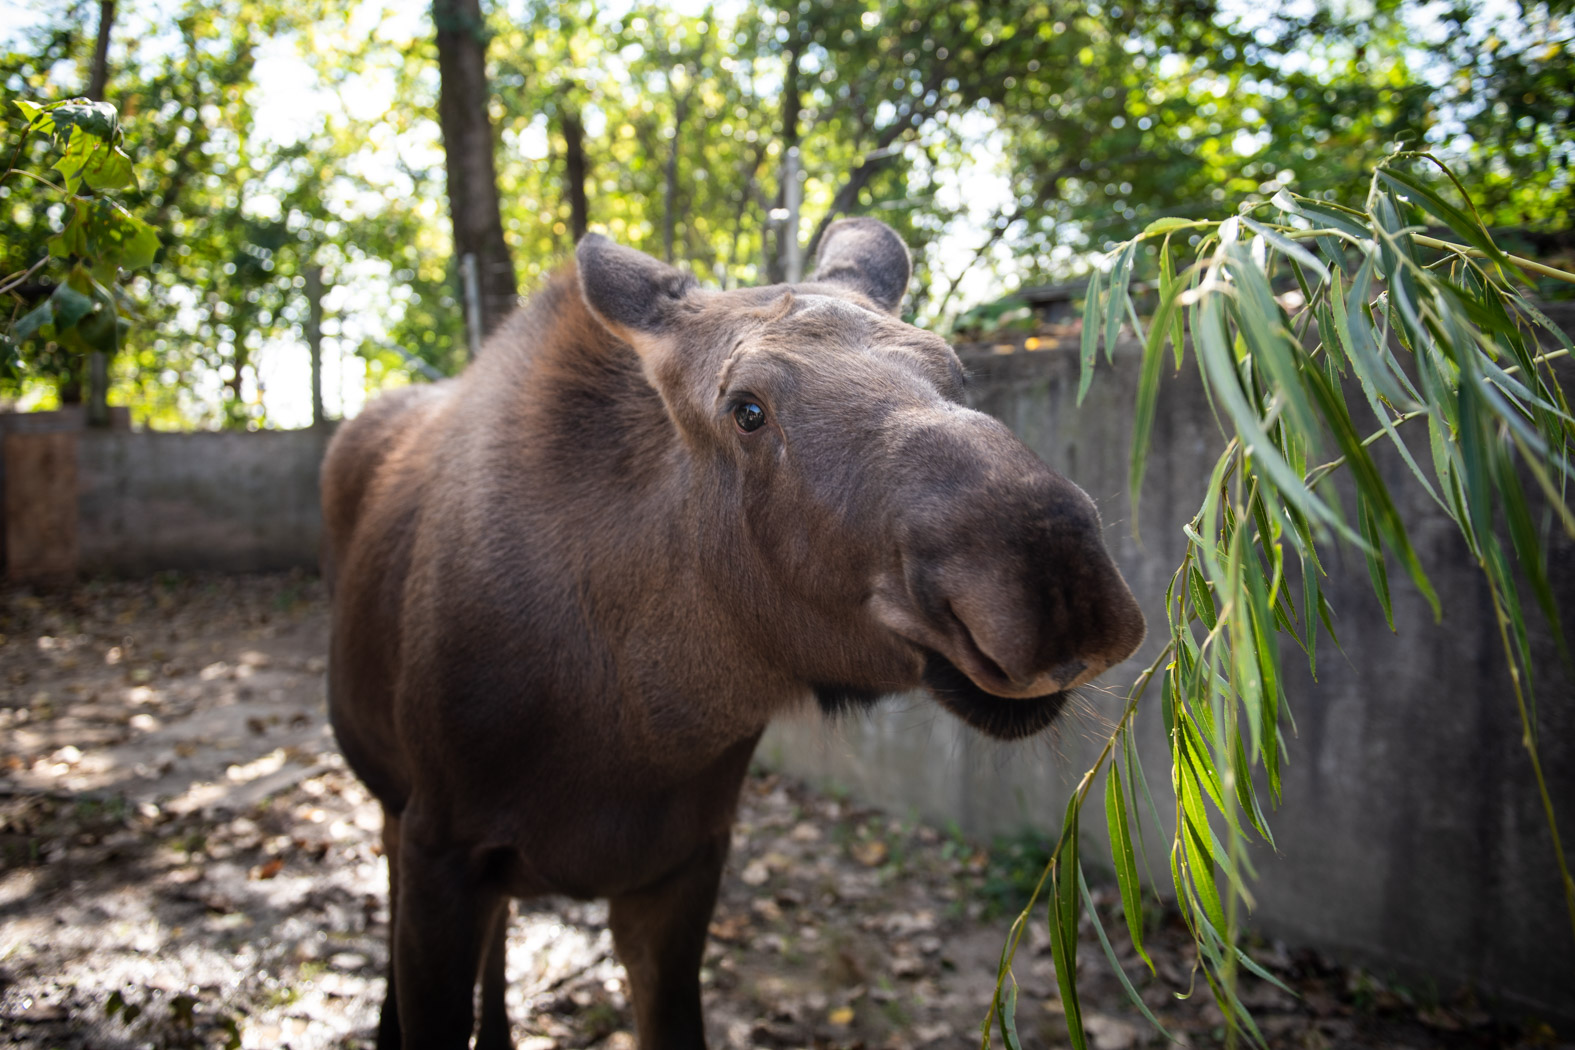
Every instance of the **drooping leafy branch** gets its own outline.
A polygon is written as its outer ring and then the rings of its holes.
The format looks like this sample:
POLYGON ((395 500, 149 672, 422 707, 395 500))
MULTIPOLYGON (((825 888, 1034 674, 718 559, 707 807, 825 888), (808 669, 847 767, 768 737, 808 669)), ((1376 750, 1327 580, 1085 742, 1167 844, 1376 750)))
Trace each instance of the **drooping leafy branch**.
POLYGON ((0 278, 0 294, 8 294, 14 305, 0 331, 0 368, 15 373, 20 345, 33 337, 74 350, 114 353, 128 324, 129 304, 119 286, 120 273, 149 267, 160 245, 154 228, 125 209, 111 194, 137 187, 131 159, 121 148, 123 136, 116 109, 107 103, 80 98, 42 105, 21 99, 14 102, 28 121, 0 181, 2 185, 14 176, 31 180, 65 206, 62 227, 47 242, 47 252, 23 270, 0 278), (60 155, 46 175, 17 166, 30 137, 35 134, 47 135, 60 155), (30 286, 47 292, 35 306, 21 292, 30 286), (66 270, 50 289, 43 280, 52 268, 66 270))
POLYGON ((1162 218, 1113 252, 1111 269, 1091 278, 1084 311, 1080 400, 1093 378, 1101 339, 1109 357, 1122 324, 1130 324, 1143 346, 1129 470, 1135 519, 1164 362, 1183 367, 1189 345, 1226 440, 1194 517, 1182 527, 1188 546, 1166 592, 1166 646, 1133 686, 1114 731, 1071 797, 1052 861, 1003 948, 995 998, 982 1030, 985 1047, 996 1030, 1016 1050, 1014 952, 1042 891, 1047 894, 1052 951, 1073 1047, 1086 1047, 1077 997, 1075 945, 1080 915, 1088 908, 1108 958, 1137 1006, 1153 1019, 1118 964, 1084 887, 1078 848, 1078 816, 1104 766, 1106 823, 1127 929, 1142 959, 1143 900, 1135 859, 1145 805, 1160 832, 1172 828, 1169 865, 1175 902, 1197 946, 1199 966, 1227 1021, 1229 1036, 1265 1042, 1235 990, 1239 969, 1275 980, 1237 947, 1242 907, 1252 908, 1249 837, 1273 843, 1261 790, 1278 802, 1286 704, 1279 638, 1292 638, 1316 675, 1319 626, 1334 640, 1319 551, 1340 540, 1363 552, 1374 592, 1394 627, 1388 570, 1396 563, 1439 616, 1442 609, 1371 447, 1389 441, 1411 477, 1456 525, 1487 583, 1533 777, 1539 791, 1575 936, 1575 887, 1539 754, 1528 623, 1532 601, 1562 643, 1563 636, 1536 512, 1543 507, 1575 538, 1569 495, 1575 422, 1553 363, 1571 354, 1571 341, 1522 292, 1530 274, 1575 283, 1574 275, 1502 252, 1468 199, 1458 206, 1417 171, 1435 165, 1465 199, 1449 170, 1430 153, 1397 153, 1375 168, 1364 208, 1357 210, 1284 192, 1220 222, 1162 218), (1172 764, 1165 821, 1139 762, 1132 728, 1142 695, 1155 681, 1172 764), (1158 304, 1146 327, 1132 302, 1132 276, 1145 242, 1158 243, 1158 304), (1196 234, 1195 260, 1177 272, 1173 239, 1196 234), (1354 508, 1334 485, 1343 469, 1354 508))

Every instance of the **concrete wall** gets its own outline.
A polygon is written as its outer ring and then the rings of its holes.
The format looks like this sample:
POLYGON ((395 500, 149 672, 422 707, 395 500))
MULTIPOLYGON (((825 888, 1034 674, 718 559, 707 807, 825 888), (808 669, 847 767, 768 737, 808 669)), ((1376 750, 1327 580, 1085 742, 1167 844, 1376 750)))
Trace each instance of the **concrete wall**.
MULTIPOLYGON (((1258 929, 1449 989, 1464 983, 1546 1015, 1575 1020, 1575 949, 1548 831, 1525 752, 1493 615, 1479 574, 1454 530, 1393 455, 1380 460, 1447 612, 1441 625, 1396 568, 1390 569, 1397 633, 1390 632, 1368 582, 1364 559, 1327 549, 1325 560, 1343 655, 1324 641, 1314 684, 1301 651, 1285 646, 1289 701, 1297 729, 1284 770, 1284 804, 1269 817, 1280 851, 1256 850, 1258 929)), ((1119 695, 1161 647, 1164 590, 1184 548, 1179 527, 1196 513, 1211 463, 1222 447, 1193 364, 1164 383, 1140 508, 1141 545, 1132 536, 1126 480, 1138 348, 1134 344, 1101 369, 1081 410, 1075 406, 1078 366, 1072 349, 968 357, 976 406, 1003 419, 1051 465, 1083 486, 1100 506, 1112 552, 1145 608, 1151 635, 1137 658, 1105 675, 1102 682, 1119 695)), ((847 789, 870 802, 957 823, 973 835, 1058 828, 1067 795, 1091 763, 1121 705, 1119 697, 1088 689, 1080 709, 1045 741, 1010 747, 983 740, 921 696, 892 701, 881 712, 828 725, 813 717, 772 728, 759 751, 766 763, 847 789)), ((1556 656, 1549 631, 1537 624, 1541 756, 1568 849, 1575 836, 1575 687, 1556 656)), ((1169 766, 1155 695, 1139 717, 1145 766, 1155 792, 1168 792, 1169 766)), ((1575 546, 1558 543, 1553 568, 1564 613, 1575 620, 1575 546)), ((1108 856, 1101 818, 1083 821, 1089 857, 1108 856)), ((1162 859, 1167 844, 1154 840, 1149 855, 1162 859)))
POLYGON ((80 434, 78 454, 79 572, 130 575, 165 569, 243 571, 316 566, 321 525, 317 475, 329 432, 308 430, 291 431, 179 433, 91 431, 80 434))
POLYGON ((318 493, 319 469, 329 430, 175 433, 87 428, 60 413, 31 415, 0 417, 3 476, 6 575, 12 580, 48 582, 75 575, 138 575, 166 569, 245 571, 317 566, 321 520, 318 493))
MULTIPOLYGON (((1265 932, 1373 961, 1380 969, 1433 976, 1445 988, 1464 981, 1555 1016, 1575 1017, 1575 955, 1547 829, 1523 749, 1491 610, 1475 567, 1448 522, 1390 457, 1382 461, 1448 614, 1439 626, 1399 573, 1392 575, 1397 632, 1391 635, 1367 583, 1365 564, 1330 548, 1325 557, 1344 655, 1323 644, 1316 687, 1296 650, 1284 653, 1296 726, 1284 777, 1285 804, 1270 817, 1281 852, 1258 851, 1257 922, 1265 932)), ((124 575, 170 568, 241 570, 315 565, 320 527, 316 478, 327 434, 299 432, 173 434, 78 432, 78 569, 124 575)), ((1008 423, 1051 464, 1083 486, 1100 505, 1112 551, 1146 608, 1152 635, 1138 658, 1104 677, 1117 693, 1158 649, 1162 594, 1183 549, 1178 525, 1195 514, 1209 466, 1222 445, 1193 367, 1165 380, 1141 508, 1141 545, 1133 537, 1125 490, 1136 346, 1122 347, 1115 367, 1103 365, 1082 409, 1074 407, 1078 366, 1070 349, 969 356, 974 403, 1008 423)), ((892 701, 879 713, 826 726, 816 718, 775 727, 759 749, 766 762, 844 787, 870 802, 957 823, 975 835, 1057 826, 1067 794, 1090 761, 1120 703, 1091 688, 1077 712, 1046 739, 1012 747, 984 741, 922 697, 892 701)), ((1568 848, 1575 843, 1575 689, 1540 624, 1536 641, 1542 757, 1568 848)), ((1167 786, 1168 761, 1153 703, 1141 716, 1146 766, 1156 791, 1167 786)), ((1553 568, 1564 611, 1575 621, 1575 549, 1560 541, 1553 568)), ((1089 820, 1089 857, 1103 850, 1100 820, 1089 820)))

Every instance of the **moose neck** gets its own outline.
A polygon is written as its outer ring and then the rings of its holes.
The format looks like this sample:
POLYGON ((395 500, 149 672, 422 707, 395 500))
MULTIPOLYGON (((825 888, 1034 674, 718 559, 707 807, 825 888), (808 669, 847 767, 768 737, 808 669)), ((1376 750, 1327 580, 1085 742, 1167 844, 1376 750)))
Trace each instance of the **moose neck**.
POLYGON ((641 697, 627 704, 683 705, 686 715, 658 712, 662 721, 704 720, 706 736, 733 737, 760 729, 771 715, 803 694, 803 689, 759 655, 771 612, 761 601, 771 589, 737 522, 738 493, 727 491, 727 477, 681 437, 632 350, 614 337, 586 310, 572 271, 552 279, 509 323, 466 374, 496 422, 485 469, 490 473, 518 471, 523 481, 507 514, 531 546, 529 557, 565 573, 560 585, 594 598, 580 605, 591 644, 656 653, 654 682, 640 682, 641 697), (685 684, 686 696, 664 696, 663 669, 685 684))

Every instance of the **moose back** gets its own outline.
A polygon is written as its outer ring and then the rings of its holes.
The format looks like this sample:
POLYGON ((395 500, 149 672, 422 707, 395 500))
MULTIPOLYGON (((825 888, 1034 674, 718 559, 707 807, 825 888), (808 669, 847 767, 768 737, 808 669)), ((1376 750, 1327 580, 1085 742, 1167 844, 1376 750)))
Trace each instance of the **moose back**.
POLYGON ((810 282, 722 292, 699 288, 691 276, 597 235, 497 333, 460 378, 384 396, 338 433, 324 462, 325 570, 333 598, 329 709, 343 754, 383 805, 391 903, 391 963, 378 1040, 383 1049, 510 1045, 503 995, 507 900, 550 893, 605 898, 644 1050, 703 1047, 699 970, 741 781, 760 733, 775 715, 813 701, 832 711, 921 685, 963 721, 996 738, 1026 737, 1051 723, 1069 691, 1134 652, 1144 635, 1141 612, 1102 544, 1099 516, 1084 492, 1048 468, 1000 423, 963 406, 964 372, 947 343, 894 317, 911 276, 907 248, 887 226, 856 218, 829 227, 810 282))

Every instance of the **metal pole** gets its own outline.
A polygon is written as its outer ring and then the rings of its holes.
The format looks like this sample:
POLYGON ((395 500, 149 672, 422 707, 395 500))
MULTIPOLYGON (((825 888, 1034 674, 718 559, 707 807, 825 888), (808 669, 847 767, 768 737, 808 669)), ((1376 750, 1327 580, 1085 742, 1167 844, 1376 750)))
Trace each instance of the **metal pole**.
POLYGON ((322 268, 312 263, 305 268, 305 289, 308 302, 308 316, 306 326, 306 336, 310 353, 311 397, 311 425, 315 428, 323 425, 325 421, 322 393, 322 299, 323 295, 322 268))
POLYGON ((784 250, 784 274, 788 283, 796 283, 802 280, 802 258, 799 237, 799 223, 803 192, 803 188, 800 176, 800 148, 794 145, 787 150, 784 166, 786 218, 782 230, 784 250))
POLYGON ((482 338, 482 315, 476 254, 466 253, 460 258, 460 273, 463 291, 469 356, 472 360, 479 355, 482 338))

